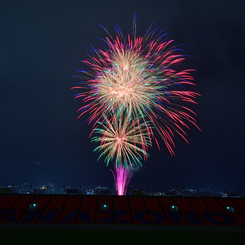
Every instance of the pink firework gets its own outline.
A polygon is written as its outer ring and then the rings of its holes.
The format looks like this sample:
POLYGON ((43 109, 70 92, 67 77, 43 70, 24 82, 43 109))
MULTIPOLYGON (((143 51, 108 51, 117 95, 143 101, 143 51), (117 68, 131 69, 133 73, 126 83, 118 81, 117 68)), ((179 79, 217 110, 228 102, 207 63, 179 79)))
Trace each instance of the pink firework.
POLYGON ((131 178, 133 174, 131 170, 130 166, 126 166, 120 165, 116 166, 115 164, 114 173, 111 169, 113 175, 117 190, 117 192, 119 196, 124 195, 126 195, 128 185, 131 178))

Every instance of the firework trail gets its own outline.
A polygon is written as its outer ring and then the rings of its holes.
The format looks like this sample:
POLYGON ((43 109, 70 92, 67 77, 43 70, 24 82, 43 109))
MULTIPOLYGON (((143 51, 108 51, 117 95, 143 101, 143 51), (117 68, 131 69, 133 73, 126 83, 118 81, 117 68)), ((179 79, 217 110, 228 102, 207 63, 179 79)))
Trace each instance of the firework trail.
POLYGON ((126 195, 128 185, 133 174, 131 171, 130 167, 125 165, 117 165, 119 166, 115 166, 114 172, 110 169, 113 175, 114 179, 117 189, 118 196, 119 195, 126 195))

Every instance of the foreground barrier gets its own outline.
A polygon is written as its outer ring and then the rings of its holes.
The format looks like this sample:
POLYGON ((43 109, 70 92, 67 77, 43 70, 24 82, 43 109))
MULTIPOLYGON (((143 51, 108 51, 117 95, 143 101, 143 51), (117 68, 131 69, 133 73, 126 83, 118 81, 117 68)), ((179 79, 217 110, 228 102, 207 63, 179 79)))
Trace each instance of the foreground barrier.
POLYGON ((45 224, 113 224, 128 225, 133 224, 148 225, 171 225, 220 226, 245 226, 245 199, 229 198, 199 198, 169 197, 157 197, 105 196, 78 196, 56 195, 17 195, 5 194, 0 197, 0 223, 45 224))

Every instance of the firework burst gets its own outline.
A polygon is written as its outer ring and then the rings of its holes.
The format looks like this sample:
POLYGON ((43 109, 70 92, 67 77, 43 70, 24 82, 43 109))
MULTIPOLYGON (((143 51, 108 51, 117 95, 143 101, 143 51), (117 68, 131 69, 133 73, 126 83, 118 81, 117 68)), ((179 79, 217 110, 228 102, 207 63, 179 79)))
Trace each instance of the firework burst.
MULTIPOLYGON (((99 121, 103 120, 104 115, 113 114, 122 114, 126 111, 129 117, 135 118, 139 116, 143 119, 145 126, 149 120, 163 140, 169 151, 173 155, 174 144, 173 139, 174 131, 187 141, 185 129, 189 129, 188 123, 193 124, 197 127, 194 117, 195 113, 182 104, 186 102, 195 103, 195 99, 198 94, 185 88, 194 85, 193 78, 190 73, 192 69, 177 71, 174 68, 186 58, 178 53, 182 50, 172 45, 173 40, 162 39, 166 35, 161 33, 157 35, 156 31, 150 31, 150 28, 143 37, 136 37, 135 31, 132 38, 130 35, 124 37, 119 27, 116 27, 117 35, 114 40, 110 35, 104 39, 108 49, 102 50, 95 50, 95 56, 83 61, 92 70, 82 71, 84 80, 80 85, 75 87, 84 90, 75 96, 77 98, 82 97, 85 104, 78 110, 80 113, 79 117, 85 113, 89 113, 89 122, 95 127, 99 121)), ((154 138, 153 133, 150 137, 154 138)))
POLYGON ((144 123, 140 123, 139 117, 136 122, 136 120, 132 118, 130 119, 127 115, 121 116, 114 115, 110 121, 106 116, 101 123, 99 121, 97 126, 92 132, 95 136, 90 140, 95 142, 99 142, 101 144, 93 151, 98 151, 102 152, 99 157, 105 156, 105 161, 108 165, 110 161, 115 161, 115 165, 118 166, 124 162, 126 165, 141 164, 140 159, 141 161, 144 157, 144 161, 148 157, 147 150, 151 143, 149 136, 152 132, 151 128, 147 124, 147 128, 144 123))

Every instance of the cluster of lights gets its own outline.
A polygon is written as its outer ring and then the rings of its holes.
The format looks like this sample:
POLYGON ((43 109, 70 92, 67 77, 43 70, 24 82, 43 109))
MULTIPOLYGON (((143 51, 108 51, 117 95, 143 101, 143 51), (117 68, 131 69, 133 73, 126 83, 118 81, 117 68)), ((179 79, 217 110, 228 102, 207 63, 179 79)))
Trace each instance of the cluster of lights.
MULTIPOLYGON (((225 209, 229 212, 231 213, 235 213, 235 209, 233 207, 229 206, 228 205, 225 209)), ((177 206, 173 205, 170 206, 171 210, 171 211, 178 212, 179 210, 177 206)))

